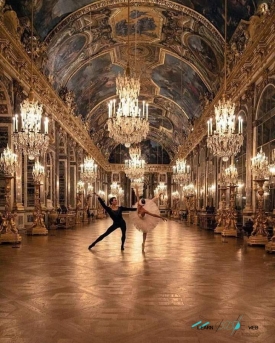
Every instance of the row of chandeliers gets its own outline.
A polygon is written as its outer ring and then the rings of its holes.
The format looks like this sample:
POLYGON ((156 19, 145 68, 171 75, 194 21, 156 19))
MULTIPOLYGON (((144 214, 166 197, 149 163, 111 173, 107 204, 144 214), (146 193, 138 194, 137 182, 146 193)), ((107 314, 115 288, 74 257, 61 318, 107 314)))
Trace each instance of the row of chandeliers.
MULTIPOLYGON (((224 50, 224 86, 222 99, 218 101, 218 103, 214 110, 215 114, 215 118, 210 118, 207 123, 207 146, 212 152, 214 156, 221 158, 224 162, 228 161, 231 156, 235 156, 240 150, 243 143, 243 120, 240 116, 237 120, 235 113, 235 104, 230 99, 226 99, 227 77, 227 53, 226 49, 227 35, 227 0, 225 0, 225 27, 224 50)), ((175 182, 185 186, 190 182, 191 171, 189 166, 186 163, 186 159, 178 159, 175 166, 173 168, 173 177, 175 182)))
POLYGON ((140 102, 138 98, 140 94, 140 79, 130 68, 129 54, 130 50, 130 1, 128 0, 128 19, 127 23, 128 27, 127 44, 128 51, 127 58, 127 66, 124 75, 119 74, 116 79, 116 93, 118 97, 118 105, 116 104, 116 100, 111 100, 108 105, 108 120, 107 124, 110 137, 120 144, 124 144, 129 150, 130 159, 125 160, 124 170, 126 175, 131 181, 131 187, 135 189, 138 187, 140 195, 142 193, 144 182, 145 161, 141 157, 141 150, 139 144, 143 139, 145 139, 149 131, 148 108, 148 104, 144 101, 140 102))

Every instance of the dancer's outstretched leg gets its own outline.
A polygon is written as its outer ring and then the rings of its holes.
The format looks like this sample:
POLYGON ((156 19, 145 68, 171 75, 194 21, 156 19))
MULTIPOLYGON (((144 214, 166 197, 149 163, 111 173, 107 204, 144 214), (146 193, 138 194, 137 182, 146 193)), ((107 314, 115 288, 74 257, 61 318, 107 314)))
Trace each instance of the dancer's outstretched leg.
POLYGON ((124 223, 122 223, 121 226, 122 235, 121 240, 121 250, 124 250, 124 245, 126 238, 126 224, 124 223))
POLYGON ((144 251, 145 247, 146 237, 147 237, 147 233, 144 232, 143 235, 142 251, 144 251))
POLYGON ((117 226, 113 224, 113 225, 108 228, 105 233, 98 237, 88 248, 89 250, 93 247, 100 241, 110 234, 111 233, 116 229, 119 227, 117 226))

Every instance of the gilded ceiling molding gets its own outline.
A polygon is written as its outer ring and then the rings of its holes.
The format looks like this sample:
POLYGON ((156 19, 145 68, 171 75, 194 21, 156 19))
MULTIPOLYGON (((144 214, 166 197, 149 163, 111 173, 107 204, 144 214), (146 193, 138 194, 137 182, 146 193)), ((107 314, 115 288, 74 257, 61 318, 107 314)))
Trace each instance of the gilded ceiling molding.
MULTIPOLYGON (((66 131, 87 153, 91 154, 98 164, 104 169, 109 170, 109 164, 101 153, 94 144, 91 139, 81 120, 69 113, 67 106, 65 104, 55 92, 44 75, 43 75, 34 64, 33 70, 34 84, 34 91, 38 100, 43 104, 47 113, 66 130, 66 131)), ((2 22, 0 20, 0 64, 8 73, 22 84, 26 89, 30 89, 31 77, 31 61, 19 40, 12 37, 2 22)))
MULTIPOLYGON (((238 61, 233 67, 227 79, 227 93, 233 101, 237 101, 239 98, 251 84, 256 82, 256 80, 265 75, 267 69, 274 64, 275 38, 275 5, 267 16, 260 24, 257 30, 258 34, 253 44, 247 46, 247 47, 238 61)), ((180 145, 178 153, 176 157, 180 157, 184 158, 188 156, 193 149, 200 143, 207 133, 207 120, 211 118, 214 114, 214 107, 222 97, 223 89, 220 89, 213 101, 207 105, 203 114, 195 123, 194 130, 188 137, 188 138, 184 143, 184 145, 180 145)))
MULTIPOLYGON (((211 24, 209 20, 195 11, 180 4, 167 0, 138 0, 140 1, 130 0, 130 6, 137 6, 141 5, 146 6, 158 6, 164 9, 177 11, 182 13, 188 15, 205 26, 212 34, 214 38, 222 44, 223 42, 223 38, 217 29, 211 24)), ((69 15, 60 22, 48 35, 45 39, 45 44, 49 44, 53 37, 68 24, 73 22, 82 16, 92 11, 97 11, 106 8, 106 7, 111 8, 117 7, 117 5, 127 5, 128 0, 107 0, 103 1, 99 1, 95 3, 90 4, 76 11, 69 15)))

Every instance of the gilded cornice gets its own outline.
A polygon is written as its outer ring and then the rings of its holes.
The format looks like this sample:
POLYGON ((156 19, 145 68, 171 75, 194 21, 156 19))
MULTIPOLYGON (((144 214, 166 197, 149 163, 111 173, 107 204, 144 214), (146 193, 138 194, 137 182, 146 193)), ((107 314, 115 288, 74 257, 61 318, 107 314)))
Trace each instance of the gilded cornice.
MULTIPOLYGON (((264 75, 266 69, 274 63, 275 39, 275 8, 273 7, 272 12, 264 18, 257 29, 258 34, 253 43, 248 46, 232 69, 227 78, 227 95, 235 102, 246 90, 246 89, 260 77, 264 75)), ((207 120, 214 116, 214 107, 222 97, 223 89, 221 89, 217 94, 213 101, 206 107, 202 116, 196 121, 193 131, 179 148, 177 156, 175 158, 179 157, 186 158, 196 146, 200 143, 207 133, 207 120)))
MULTIPOLYGON (((67 106, 65 104, 55 92, 44 75, 34 66, 33 71, 34 86, 33 87, 36 97, 44 106, 46 113, 58 123, 88 154, 91 154, 98 164, 105 170, 110 170, 109 164, 101 153, 94 144, 91 139, 81 120, 69 113, 67 106)), ((11 36, 0 19, 0 63, 5 71, 20 82, 25 88, 29 90, 31 82, 31 60, 25 51, 19 40, 11 36)))

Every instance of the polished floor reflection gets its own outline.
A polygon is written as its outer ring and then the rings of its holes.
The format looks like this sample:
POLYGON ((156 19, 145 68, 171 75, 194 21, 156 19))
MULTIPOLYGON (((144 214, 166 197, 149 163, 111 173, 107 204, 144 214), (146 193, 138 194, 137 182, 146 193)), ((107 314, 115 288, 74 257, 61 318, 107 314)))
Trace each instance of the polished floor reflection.
POLYGON ((50 231, 50 235, 46 237, 23 236, 21 248, 14 248, 10 245, 0 245, 0 343, 99 343, 103 342, 116 343, 220 342, 260 342, 273 343, 275 334, 275 256, 266 254, 262 247, 249 247, 243 239, 229 238, 225 239, 208 231, 186 226, 183 222, 170 221, 161 223, 148 238, 144 254, 141 250, 142 234, 128 224, 127 237, 124 252, 120 251, 120 228, 114 232, 89 252, 87 246, 112 223, 108 219, 94 222, 88 225, 69 230, 50 231), (208 322, 204 329, 197 328, 208 322))

